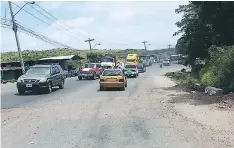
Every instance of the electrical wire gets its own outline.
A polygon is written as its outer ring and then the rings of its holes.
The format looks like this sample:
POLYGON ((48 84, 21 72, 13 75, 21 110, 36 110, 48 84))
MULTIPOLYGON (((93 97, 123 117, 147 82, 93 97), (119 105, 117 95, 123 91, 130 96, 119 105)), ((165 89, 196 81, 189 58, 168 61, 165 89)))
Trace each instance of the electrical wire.
MULTIPOLYGON (((49 43, 53 45, 60 46, 58 47, 63 47, 73 49, 75 49, 71 47, 59 42, 54 40, 50 38, 35 32, 36 31, 34 31, 23 26, 17 23, 16 23, 18 31, 19 31, 26 34, 31 36, 32 37, 39 39, 47 43, 49 43)), ((11 29, 13 28, 9 28, 13 26, 11 21, 11 23, 10 23, 4 23, 2 24, 1 22, 1 27, 4 28, 11 29)))
MULTIPOLYGON (((57 20, 58 19, 53 20, 46 15, 42 13, 42 12, 35 8, 31 5, 29 5, 30 7, 45 17, 52 22, 61 27, 67 31, 69 31, 67 32, 71 34, 69 35, 73 35, 73 37, 77 38, 79 41, 80 39, 79 37, 78 39, 77 36, 73 34, 74 33, 70 31, 72 30, 69 30, 60 24, 56 22, 57 20)), ((25 1, 25 3, 26 3, 26 2, 25 1)), ((41 9, 42 9, 42 8, 41 7, 41 9)), ((43 10, 44 12, 44 9, 43 10)), ((61 30, 60 29, 60 31, 61 31, 61 30)))
MULTIPOLYGON (((29 14, 35 18, 39 20, 45 24, 48 24, 46 25, 51 26, 51 24, 49 24, 49 23, 44 21, 38 17, 36 16, 24 9, 22 9, 23 11, 29 14)), ((13 2, 11 3, 19 8, 21 8, 21 7, 13 2)))
MULTIPOLYGON (((42 7, 38 4, 34 4, 42 10, 49 15, 54 19, 64 26, 68 28, 65 30, 70 29, 68 31, 74 30, 72 31, 77 32, 75 30, 64 23, 59 20, 59 19, 55 17, 49 12, 42 7)), ((89 37, 84 34, 83 35, 87 37, 89 37)))

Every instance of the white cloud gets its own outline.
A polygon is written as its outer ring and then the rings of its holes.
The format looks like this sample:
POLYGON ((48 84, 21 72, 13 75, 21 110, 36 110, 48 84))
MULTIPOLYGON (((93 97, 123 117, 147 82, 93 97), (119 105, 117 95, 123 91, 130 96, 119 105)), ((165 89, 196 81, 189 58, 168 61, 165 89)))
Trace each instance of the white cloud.
POLYGON ((62 21, 69 26, 69 27, 74 28, 80 27, 87 26, 93 23, 94 21, 94 17, 80 17, 70 20, 68 20, 62 21))
POLYGON ((58 2, 52 1, 51 2, 49 1, 45 2, 41 2, 39 3, 43 6, 42 7, 46 8, 46 10, 51 11, 51 10, 55 10, 59 8, 63 5, 64 5, 65 2, 63 1, 56 1, 58 2))
MULTIPOLYGON (((151 44, 151 49, 164 48, 168 44, 175 44, 178 37, 172 37, 172 35, 177 29, 174 22, 181 20, 181 15, 175 14, 175 9, 178 8, 179 4, 184 4, 188 2, 145 2, 140 2, 71 2, 73 3, 65 2, 66 3, 58 2, 41 2, 41 5, 47 9, 53 10, 53 14, 62 22, 71 28, 70 33, 60 26, 56 25, 58 22, 52 24, 51 27, 37 29, 37 27, 31 29, 55 40, 76 48, 83 49, 88 48, 88 44, 83 41, 89 37, 95 38, 96 42, 100 42, 103 44, 99 48, 142 48, 143 46, 141 42, 144 40, 148 40, 151 44), (57 9, 63 6, 63 9, 57 9)), ((38 40, 25 35, 20 35, 20 42, 23 49, 38 49, 55 48, 55 46, 44 43, 38 40)), ((4 38, 4 51, 9 50, 16 49, 15 40, 11 29, 10 32, 3 31, 4 38)))
POLYGON ((110 19, 113 21, 119 22, 126 21, 135 15, 135 12, 131 11, 123 11, 125 12, 121 11, 119 12, 114 12, 110 14, 110 19))

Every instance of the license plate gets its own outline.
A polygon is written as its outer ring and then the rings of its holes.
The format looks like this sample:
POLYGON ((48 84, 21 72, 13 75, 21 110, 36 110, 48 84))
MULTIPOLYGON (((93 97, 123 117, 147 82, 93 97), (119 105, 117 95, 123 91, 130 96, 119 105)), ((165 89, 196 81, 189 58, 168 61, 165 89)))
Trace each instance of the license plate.
POLYGON ((26 84, 26 87, 32 87, 32 84, 26 84))
POLYGON ((107 79, 107 81, 111 81, 112 82, 117 80, 115 79, 107 79))

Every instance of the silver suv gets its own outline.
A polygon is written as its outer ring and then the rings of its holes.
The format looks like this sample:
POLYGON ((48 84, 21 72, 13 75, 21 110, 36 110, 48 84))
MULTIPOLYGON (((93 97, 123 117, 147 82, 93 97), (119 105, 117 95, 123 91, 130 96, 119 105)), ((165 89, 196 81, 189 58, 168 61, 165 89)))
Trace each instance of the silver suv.
POLYGON ((25 74, 19 77, 17 81, 17 85, 18 93, 20 94, 24 94, 26 90, 27 91, 40 92, 42 91, 47 93, 51 93, 52 91, 52 87, 57 86, 61 89, 65 88, 64 87, 65 80, 65 76, 63 71, 60 65, 56 65, 50 64, 52 65, 35 65, 31 67, 30 68, 25 74))

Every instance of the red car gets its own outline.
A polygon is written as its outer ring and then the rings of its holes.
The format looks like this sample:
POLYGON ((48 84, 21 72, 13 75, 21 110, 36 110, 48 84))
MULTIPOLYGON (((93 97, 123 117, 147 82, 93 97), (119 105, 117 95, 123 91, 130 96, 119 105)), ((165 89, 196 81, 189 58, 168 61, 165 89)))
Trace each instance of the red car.
POLYGON ((78 78, 79 80, 86 79, 91 79, 95 80, 96 78, 100 78, 100 76, 103 70, 101 67, 101 64, 99 63, 86 63, 84 68, 80 70, 79 75, 78 73, 78 78))

